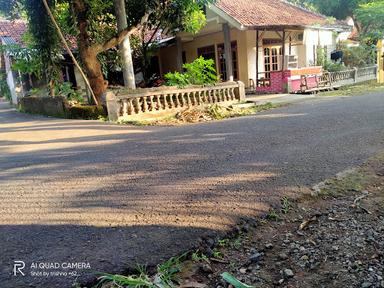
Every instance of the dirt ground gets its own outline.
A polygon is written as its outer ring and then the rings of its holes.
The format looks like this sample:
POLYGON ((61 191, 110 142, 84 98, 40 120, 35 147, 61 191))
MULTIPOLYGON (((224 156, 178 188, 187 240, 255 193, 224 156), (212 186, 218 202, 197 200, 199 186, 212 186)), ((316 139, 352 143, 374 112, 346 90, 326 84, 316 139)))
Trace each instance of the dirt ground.
MULTIPOLYGON (((274 208, 261 219, 247 222, 237 227, 237 231, 230 237, 218 240, 208 239, 206 247, 192 255, 192 260, 185 262, 182 274, 184 287, 234 287, 222 279, 221 274, 228 271, 240 281, 254 287, 363 287, 384 287, 384 152, 356 169, 340 173, 334 178, 314 187, 312 196, 294 201, 283 197, 280 206, 274 208)), ((248 286, 235 286, 243 288, 248 286)))

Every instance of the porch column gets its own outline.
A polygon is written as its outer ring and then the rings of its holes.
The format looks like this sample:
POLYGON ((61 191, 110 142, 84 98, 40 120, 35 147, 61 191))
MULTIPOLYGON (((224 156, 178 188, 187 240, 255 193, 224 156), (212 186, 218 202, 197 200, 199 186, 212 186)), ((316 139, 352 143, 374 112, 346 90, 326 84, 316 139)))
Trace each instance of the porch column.
POLYGON ((259 72, 259 31, 257 28, 256 33, 256 71, 255 86, 255 90, 257 89, 258 85, 258 80, 259 76, 258 78, 259 72))
POLYGON ((176 46, 177 52, 176 58, 177 70, 178 72, 182 72, 183 68, 182 51, 182 41, 180 37, 176 37, 176 46))
POLYGON ((224 41, 225 59, 226 67, 227 81, 233 81, 233 69, 231 44, 230 33, 230 28, 227 22, 223 24, 224 41))
POLYGON ((285 69, 284 67, 285 65, 285 42, 286 34, 285 30, 283 30, 282 37, 282 71, 286 70, 285 69))

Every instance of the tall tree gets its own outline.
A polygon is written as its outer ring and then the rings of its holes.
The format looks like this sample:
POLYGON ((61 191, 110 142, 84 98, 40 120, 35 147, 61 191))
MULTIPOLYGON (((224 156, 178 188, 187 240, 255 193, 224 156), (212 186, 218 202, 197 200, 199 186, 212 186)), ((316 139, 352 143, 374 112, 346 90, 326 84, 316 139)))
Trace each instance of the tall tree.
POLYGON ((384 0, 379 0, 368 3, 360 5, 358 9, 356 9, 355 13, 357 20, 361 23, 362 29, 362 34, 374 40, 377 40, 384 37, 384 0))
POLYGON ((357 16, 357 12, 360 6, 363 5, 375 2, 378 0, 289 0, 290 2, 312 10, 328 16, 334 17, 340 20, 344 20, 348 17, 351 17, 354 21, 356 27, 360 32, 362 28, 361 25, 360 20, 357 16))
MULTIPOLYGON (((145 27, 151 27, 155 25, 169 28, 170 31, 183 30, 188 27, 188 19, 197 12, 202 10, 204 5, 215 0, 125 0, 127 9, 127 28, 118 31, 116 25, 116 20, 114 10, 113 0, 49 0, 49 4, 54 12, 57 10, 58 5, 67 6, 69 12, 68 19, 64 20, 69 23, 67 28, 74 34, 77 40, 78 51, 82 64, 87 75, 93 91, 99 101, 106 90, 107 86, 98 56, 112 48, 116 47, 127 37, 133 34, 138 33, 145 27)), ((26 7, 25 11, 30 19, 29 23, 36 40, 41 42, 42 50, 49 37, 56 34, 55 32, 49 33, 43 33, 39 30, 41 27, 35 17, 29 15, 40 15, 45 11, 42 6, 41 0, 11 0, 13 4, 21 4, 26 7)), ((49 23, 44 27, 50 27, 49 23)), ((10 0, 0 0, 5 2, 10 0)), ((44 19, 48 19, 45 14, 44 19)))

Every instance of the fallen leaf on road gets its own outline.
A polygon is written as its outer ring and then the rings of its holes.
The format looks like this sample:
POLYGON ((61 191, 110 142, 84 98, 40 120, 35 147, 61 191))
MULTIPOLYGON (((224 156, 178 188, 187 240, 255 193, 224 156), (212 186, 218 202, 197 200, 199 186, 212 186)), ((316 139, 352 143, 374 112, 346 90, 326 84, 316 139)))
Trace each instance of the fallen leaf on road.
POLYGON ((318 217, 314 216, 313 217, 307 220, 306 220, 300 224, 299 229, 299 230, 303 230, 311 223, 317 220, 317 218, 318 217))

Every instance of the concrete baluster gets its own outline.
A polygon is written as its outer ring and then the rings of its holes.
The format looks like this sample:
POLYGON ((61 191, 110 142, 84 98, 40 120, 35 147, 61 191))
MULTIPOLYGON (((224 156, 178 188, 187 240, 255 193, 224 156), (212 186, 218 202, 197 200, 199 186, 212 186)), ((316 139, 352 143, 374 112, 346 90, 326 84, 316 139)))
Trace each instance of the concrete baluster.
POLYGON ((133 100, 134 99, 130 98, 128 100, 128 115, 130 115, 134 114, 134 111, 133 100))
POLYGON ((122 107, 123 111, 122 111, 123 113, 123 117, 125 117, 129 115, 128 110, 128 101, 126 100, 124 100, 122 101, 123 105, 123 109, 122 107))
POLYGON ((142 107, 144 113, 148 111, 148 108, 147 97, 145 96, 140 98, 142 98, 143 105, 143 109, 142 107))

